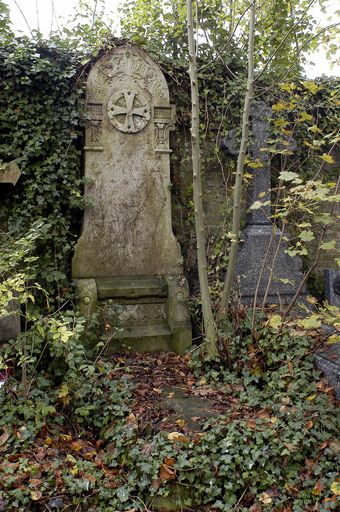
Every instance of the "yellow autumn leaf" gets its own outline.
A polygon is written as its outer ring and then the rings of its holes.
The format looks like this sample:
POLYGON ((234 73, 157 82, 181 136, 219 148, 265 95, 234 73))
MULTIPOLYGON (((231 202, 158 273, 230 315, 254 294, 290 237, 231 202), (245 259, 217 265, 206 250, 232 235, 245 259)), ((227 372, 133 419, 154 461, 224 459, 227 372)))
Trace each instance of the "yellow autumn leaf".
POLYGON ((298 122, 311 121, 313 120, 313 116, 304 111, 302 112, 301 112, 300 116, 297 120, 298 122))
POLYGON ((72 436, 67 434, 61 434, 60 437, 60 439, 66 442, 68 442, 72 440, 72 436))
POLYGON ((313 395, 308 395, 310 396, 306 397, 306 400, 311 401, 315 399, 317 395, 315 394, 311 394, 313 395))
POLYGON ((320 158, 324 160, 327 163, 331 164, 335 163, 335 162, 332 156, 328 154, 324 153, 320 158))
POLYGON ((277 103, 273 105, 272 104, 272 109, 275 113, 276 110, 277 112, 280 111, 285 110, 289 108, 289 104, 286 102, 281 101, 277 103))
POLYGON ((334 494, 338 496, 339 494, 340 496, 340 480, 336 481, 334 481, 331 486, 331 490, 333 493, 334 494))
POLYGON ((291 92, 296 88, 296 85, 293 83, 283 83, 279 85, 280 89, 284 91, 291 92))
POLYGON ((304 81, 306 82, 302 82, 302 84, 306 90, 307 90, 313 94, 314 94, 320 90, 322 88, 315 83, 316 82, 310 81, 304 81))

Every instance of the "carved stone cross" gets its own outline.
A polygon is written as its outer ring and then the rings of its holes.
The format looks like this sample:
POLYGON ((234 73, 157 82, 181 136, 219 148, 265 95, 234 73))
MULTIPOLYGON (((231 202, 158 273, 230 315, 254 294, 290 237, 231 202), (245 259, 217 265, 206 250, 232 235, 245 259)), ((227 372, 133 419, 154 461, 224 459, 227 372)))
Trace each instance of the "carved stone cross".
POLYGON ((133 89, 123 89, 114 94, 110 99, 108 105, 108 116, 113 125, 119 130, 126 133, 137 133, 145 127, 150 119, 150 107, 147 103, 147 100, 143 94, 133 89))

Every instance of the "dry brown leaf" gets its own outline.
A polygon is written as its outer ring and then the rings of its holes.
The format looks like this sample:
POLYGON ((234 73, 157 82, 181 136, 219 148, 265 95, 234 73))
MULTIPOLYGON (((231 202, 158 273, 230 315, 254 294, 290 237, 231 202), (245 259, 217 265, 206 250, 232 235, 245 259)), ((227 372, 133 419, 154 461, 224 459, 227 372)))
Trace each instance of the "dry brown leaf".
POLYGON ((176 471, 171 469, 171 468, 164 464, 161 465, 159 476, 160 480, 174 480, 176 477, 176 471))
POLYGON ((10 436, 10 433, 6 431, 0 436, 0 446, 4 445, 6 443, 10 436))
POLYGON ((258 504, 254 504, 250 507, 249 512, 262 512, 262 507, 258 504))
POLYGON ((168 440, 175 442, 179 442, 186 443, 190 441, 190 439, 186 436, 179 432, 172 432, 167 435, 168 440))
POLYGON ((313 495, 315 496, 319 496, 322 492, 324 488, 324 486, 321 481, 322 480, 318 480, 312 492, 313 495))
POLYGON ((168 466, 172 466, 176 463, 176 459, 173 457, 166 457, 164 460, 164 464, 168 466))
POLYGON ((289 451, 293 453, 293 452, 297 451, 297 446, 291 443, 284 443, 284 445, 289 451))

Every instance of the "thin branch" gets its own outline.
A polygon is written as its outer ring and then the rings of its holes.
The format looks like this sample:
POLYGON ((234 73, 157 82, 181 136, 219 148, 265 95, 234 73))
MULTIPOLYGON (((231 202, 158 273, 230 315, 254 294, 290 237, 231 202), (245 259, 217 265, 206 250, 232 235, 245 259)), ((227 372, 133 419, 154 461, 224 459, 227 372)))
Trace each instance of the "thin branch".
POLYGON ((31 35, 33 38, 33 34, 29 24, 26 17, 25 16, 20 6, 16 0, 14 0, 14 2, 16 6, 20 12, 24 20, 31 35))
POLYGON ((233 198, 233 209, 232 232, 231 248, 229 256, 229 260, 226 279, 224 285, 219 306, 218 317, 220 324, 223 320, 228 308, 230 298, 235 275, 240 234, 240 216, 242 187, 244 164, 248 141, 250 106, 253 99, 254 69, 254 51, 255 29, 256 7, 256 0, 252 0, 249 23, 248 63, 248 69, 247 90, 245 96, 242 123, 242 131, 241 142, 238 156, 236 174, 233 198))

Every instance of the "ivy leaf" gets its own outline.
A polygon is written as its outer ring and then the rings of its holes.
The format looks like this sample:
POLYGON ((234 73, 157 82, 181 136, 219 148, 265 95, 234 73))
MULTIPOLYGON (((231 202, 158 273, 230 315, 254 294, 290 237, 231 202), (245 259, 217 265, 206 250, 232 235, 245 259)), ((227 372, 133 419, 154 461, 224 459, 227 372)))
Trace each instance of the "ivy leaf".
POLYGON ((299 175, 297 173, 290 171, 284 171, 279 174, 279 179, 283 181, 293 181, 298 178, 299 178, 299 175))
POLYGON ((319 315, 314 314, 307 318, 303 319, 302 319, 298 322, 303 328, 308 329, 316 329, 320 327, 321 325, 321 321, 318 316, 319 315))
POLYGON ((278 329, 282 322, 282 318, 281 315, 277 314, 273 314, 275 315, 271 315, 271 316, 268 323, 269 326, 274 329, 278 329))
POLYGON ((320 248, 324 250, 331 250, 335 248, 336 242, 335 240, 331 240, 333 241, 326 242, 321 245, 320 248))
POLYGON ((306 230, 304 230, 299 234, 299 238, 303 241, 305 242, 313 240, 315 237, 312 231, 306 230))

